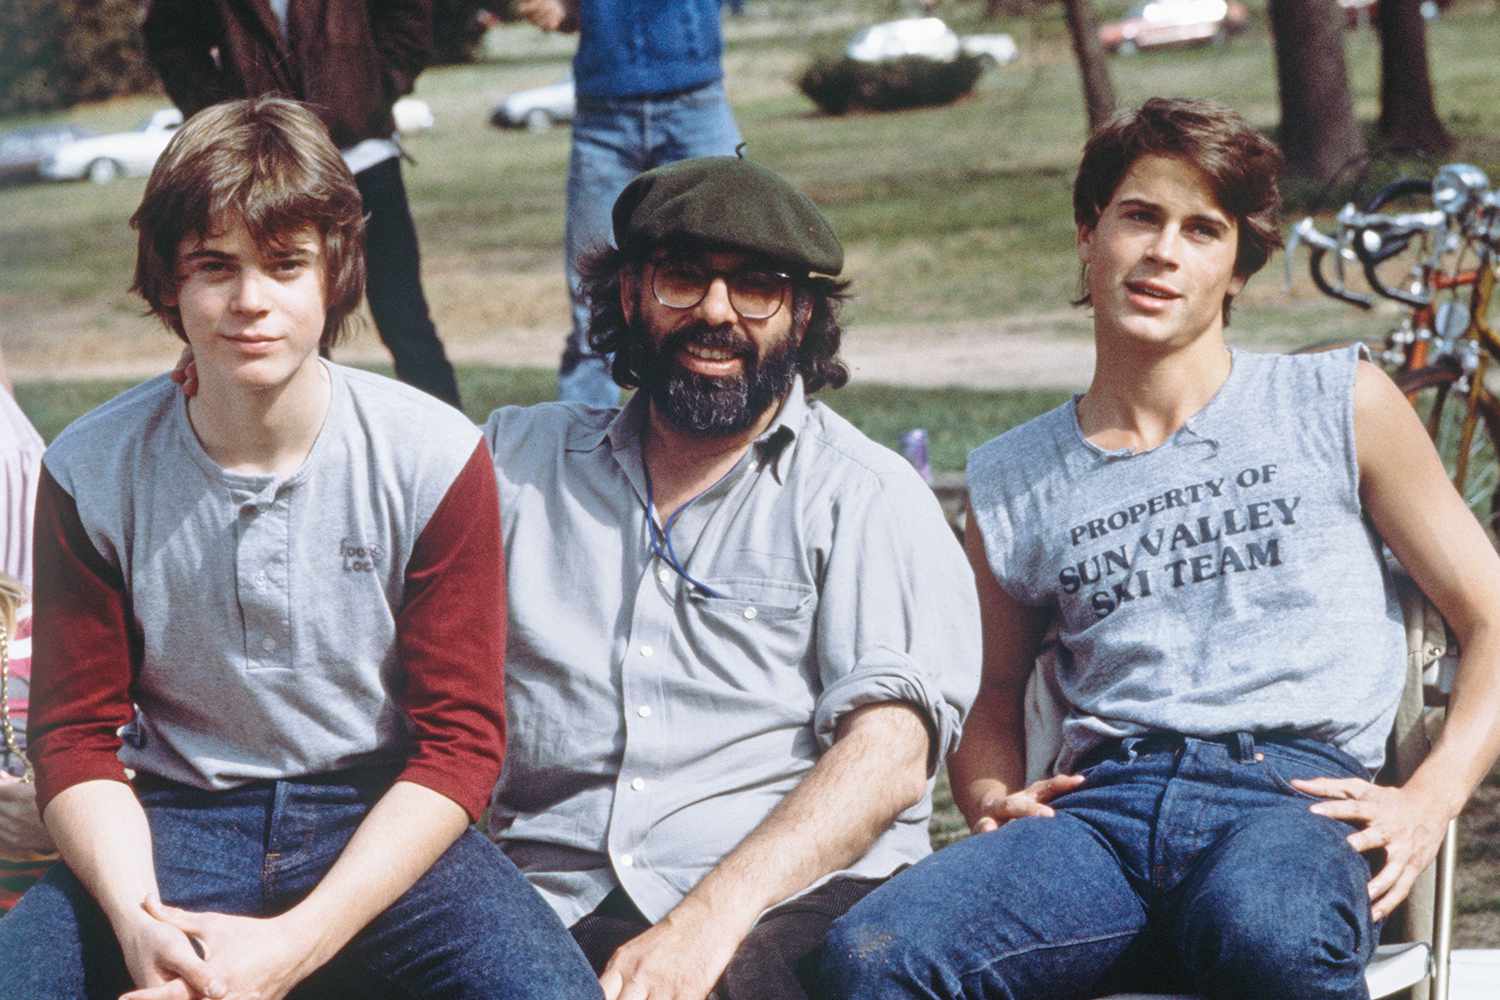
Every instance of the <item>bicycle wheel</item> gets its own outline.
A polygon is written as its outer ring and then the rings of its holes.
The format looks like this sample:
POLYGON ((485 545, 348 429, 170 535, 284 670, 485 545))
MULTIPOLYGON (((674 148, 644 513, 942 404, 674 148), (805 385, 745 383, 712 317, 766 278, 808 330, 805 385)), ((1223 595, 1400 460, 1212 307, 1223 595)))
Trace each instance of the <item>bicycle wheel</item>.
POLYGON ((1500 453, 1495 445, 1500 433, 1500 402, 1482 385, 1476 398, 1471 437, 1466 446, 1463 441, 1465 426, 1469 421, 1470 392, 1454 390, 1461 374, 1456 365, 1438 364, 1398 374, 1395 378, 1396 384, 1407 396, 1425 423, 1448 473, 1469 507, 1492 534, 1496 534, 1497 490, 1500 486, 1500 453))

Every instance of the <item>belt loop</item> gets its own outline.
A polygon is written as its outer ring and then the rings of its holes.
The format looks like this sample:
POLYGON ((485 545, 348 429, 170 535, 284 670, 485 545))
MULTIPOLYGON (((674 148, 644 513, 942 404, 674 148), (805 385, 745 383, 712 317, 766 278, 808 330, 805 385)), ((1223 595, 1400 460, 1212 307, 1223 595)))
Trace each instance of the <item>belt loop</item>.
POLYGON ((1252 734, 1247 731, 1238 731, 1232 734, 1233 740, 1231 751, 1237 763, 1246 763, 1255 760, 1255 742, 1252 734))

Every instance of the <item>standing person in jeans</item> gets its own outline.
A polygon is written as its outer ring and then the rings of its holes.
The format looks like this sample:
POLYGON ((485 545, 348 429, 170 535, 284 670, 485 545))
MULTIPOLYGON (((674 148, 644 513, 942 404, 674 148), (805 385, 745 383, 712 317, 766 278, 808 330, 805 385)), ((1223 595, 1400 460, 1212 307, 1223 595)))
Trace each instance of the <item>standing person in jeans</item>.
POLYGON ((619 402, 619 389, 611 378, 608 358, 592 353, 587 338, 590 312, 580 290, 578 256, 609 241, 611 205, 633 177, 653 167, 688 158, 732 153, 741 141, 723 87, 721 22, 719 0, 517 0, 516 10, 544 31, 578 31, 580 41, 572 64, 577 100, 568 177, 564 252, 573 323, 559 369, 559 399, 608 408, 619 402))
POLYGON ((458 407, 460 400, 455 375, 436 331, 422 287, 418 240, 403 182, 392 104, 409 91, 431 55, 432 15, 430 0, 149 0, 143 27, 147 53, 172 101, 187 115, 225 99, 274 94, 306 101, 320 115, 354 175, 367 219, 365 229, 368 301, 377 331, 393 358, 396 377, 458 407))
POLYGON ((917 997, 1073 998, 1137 989, 1279 1000, 1367 998, 1364 971, 1384 920, 1437 852, 1446 827, 1500 753, 1500 557, 1447 478, 1420 420, 1390 379, 1356 350, 1297 356, 1259 355, 1226 347, 1230 303, 1278 245, 1278 150, 1230 109, 1210 102, 1155 99, 1105 125, 1087 144, 1073 189, 1077 242, 1099 358, 1088 392, 976 449, 969 461, 969 556, 979 581, 985 644, 984 681, 960 748, 949 760, 955 799, 977 834, 907 871, 860 902, 830 933, 825 971, 833 996, 862 1000, 917 997), (1445 728, 1431 754, 1402 787, 1374 786, 1405 678, 1404 631, 1381 544, 1387 544, 1458 634, 1463 655, 1445 728), (1049 622, 1058 626, 1057 684, 1068 707, 1056 776, 1023 786, 1024 688, 1049 622))
POLYGON ((598 997, 597 981, 559 921, 500 851, 469 826, 482 812, 503 760, 505 595, 496 482, 482 436, 459 412, 406 385, 321 359, 362 295, 361 202, 352 177, 316 116, 295 102, 265 97, 213 106, 188 120, 156 164, 133 223, 139 230, 135 290, 192 349, 202 393, 189 400, 166 375, 144 383, 73 423, 46 452, 37 511, 34 671, 28 732, 41 812, 64 858, 0 924, 0 998, 120 997, 138 1000, 197 997, 278 1000, 304 981, 314 996, 550 999, 598 997))

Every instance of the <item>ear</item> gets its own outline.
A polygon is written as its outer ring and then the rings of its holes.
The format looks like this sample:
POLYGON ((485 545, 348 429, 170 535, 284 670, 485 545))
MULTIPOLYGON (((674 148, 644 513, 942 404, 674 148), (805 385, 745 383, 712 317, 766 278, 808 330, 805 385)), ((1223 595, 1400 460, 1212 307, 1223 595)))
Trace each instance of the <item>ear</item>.
POLYGON ((803 337, 811 321, 813 309, 813 297, 810 293, 793 289, 793 306, 792 319, 793 333, 799 342, 803 337))
POLYGON ((1088 262, 1094 228, 1080 223, 1077 227, 1076 241, 1079 260, 1084 263, 1088 262))
POLYGON ((640 274, 637 268, 627 266, 621 270, 619 290, 621 309, 627 323, 632 325, 636 324, 639 302, 639 290, 641 285, 640 274))
POLYGON ((1227 295, 1231 297, 1238 296, 1248 282, 1248 276, 1235 274, 1232 278, 1227 290, 1227 295))

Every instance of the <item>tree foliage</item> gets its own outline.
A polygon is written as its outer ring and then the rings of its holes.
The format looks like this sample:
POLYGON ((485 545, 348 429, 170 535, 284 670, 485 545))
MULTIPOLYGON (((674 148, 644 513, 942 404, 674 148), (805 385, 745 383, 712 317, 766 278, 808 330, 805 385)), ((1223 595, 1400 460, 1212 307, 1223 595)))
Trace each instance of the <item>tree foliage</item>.
POLYGON ((0 50, 7 54, 0 62, 0 113, 48 110, 154 87, 156 79, 145 56, 140 30, 141 5, 139 0, 7 0, 0 8, 0 50))
POLYGON ((845 57, 819 59, 806 69, 798 81, 800 89, 826 113, 842 114, 852 109, 889 110, 947 104, 971 92, 985 65, 977 56, 961 55, 952 60, 945 61, 913 56, 873 63, 858 61, 845 57))

